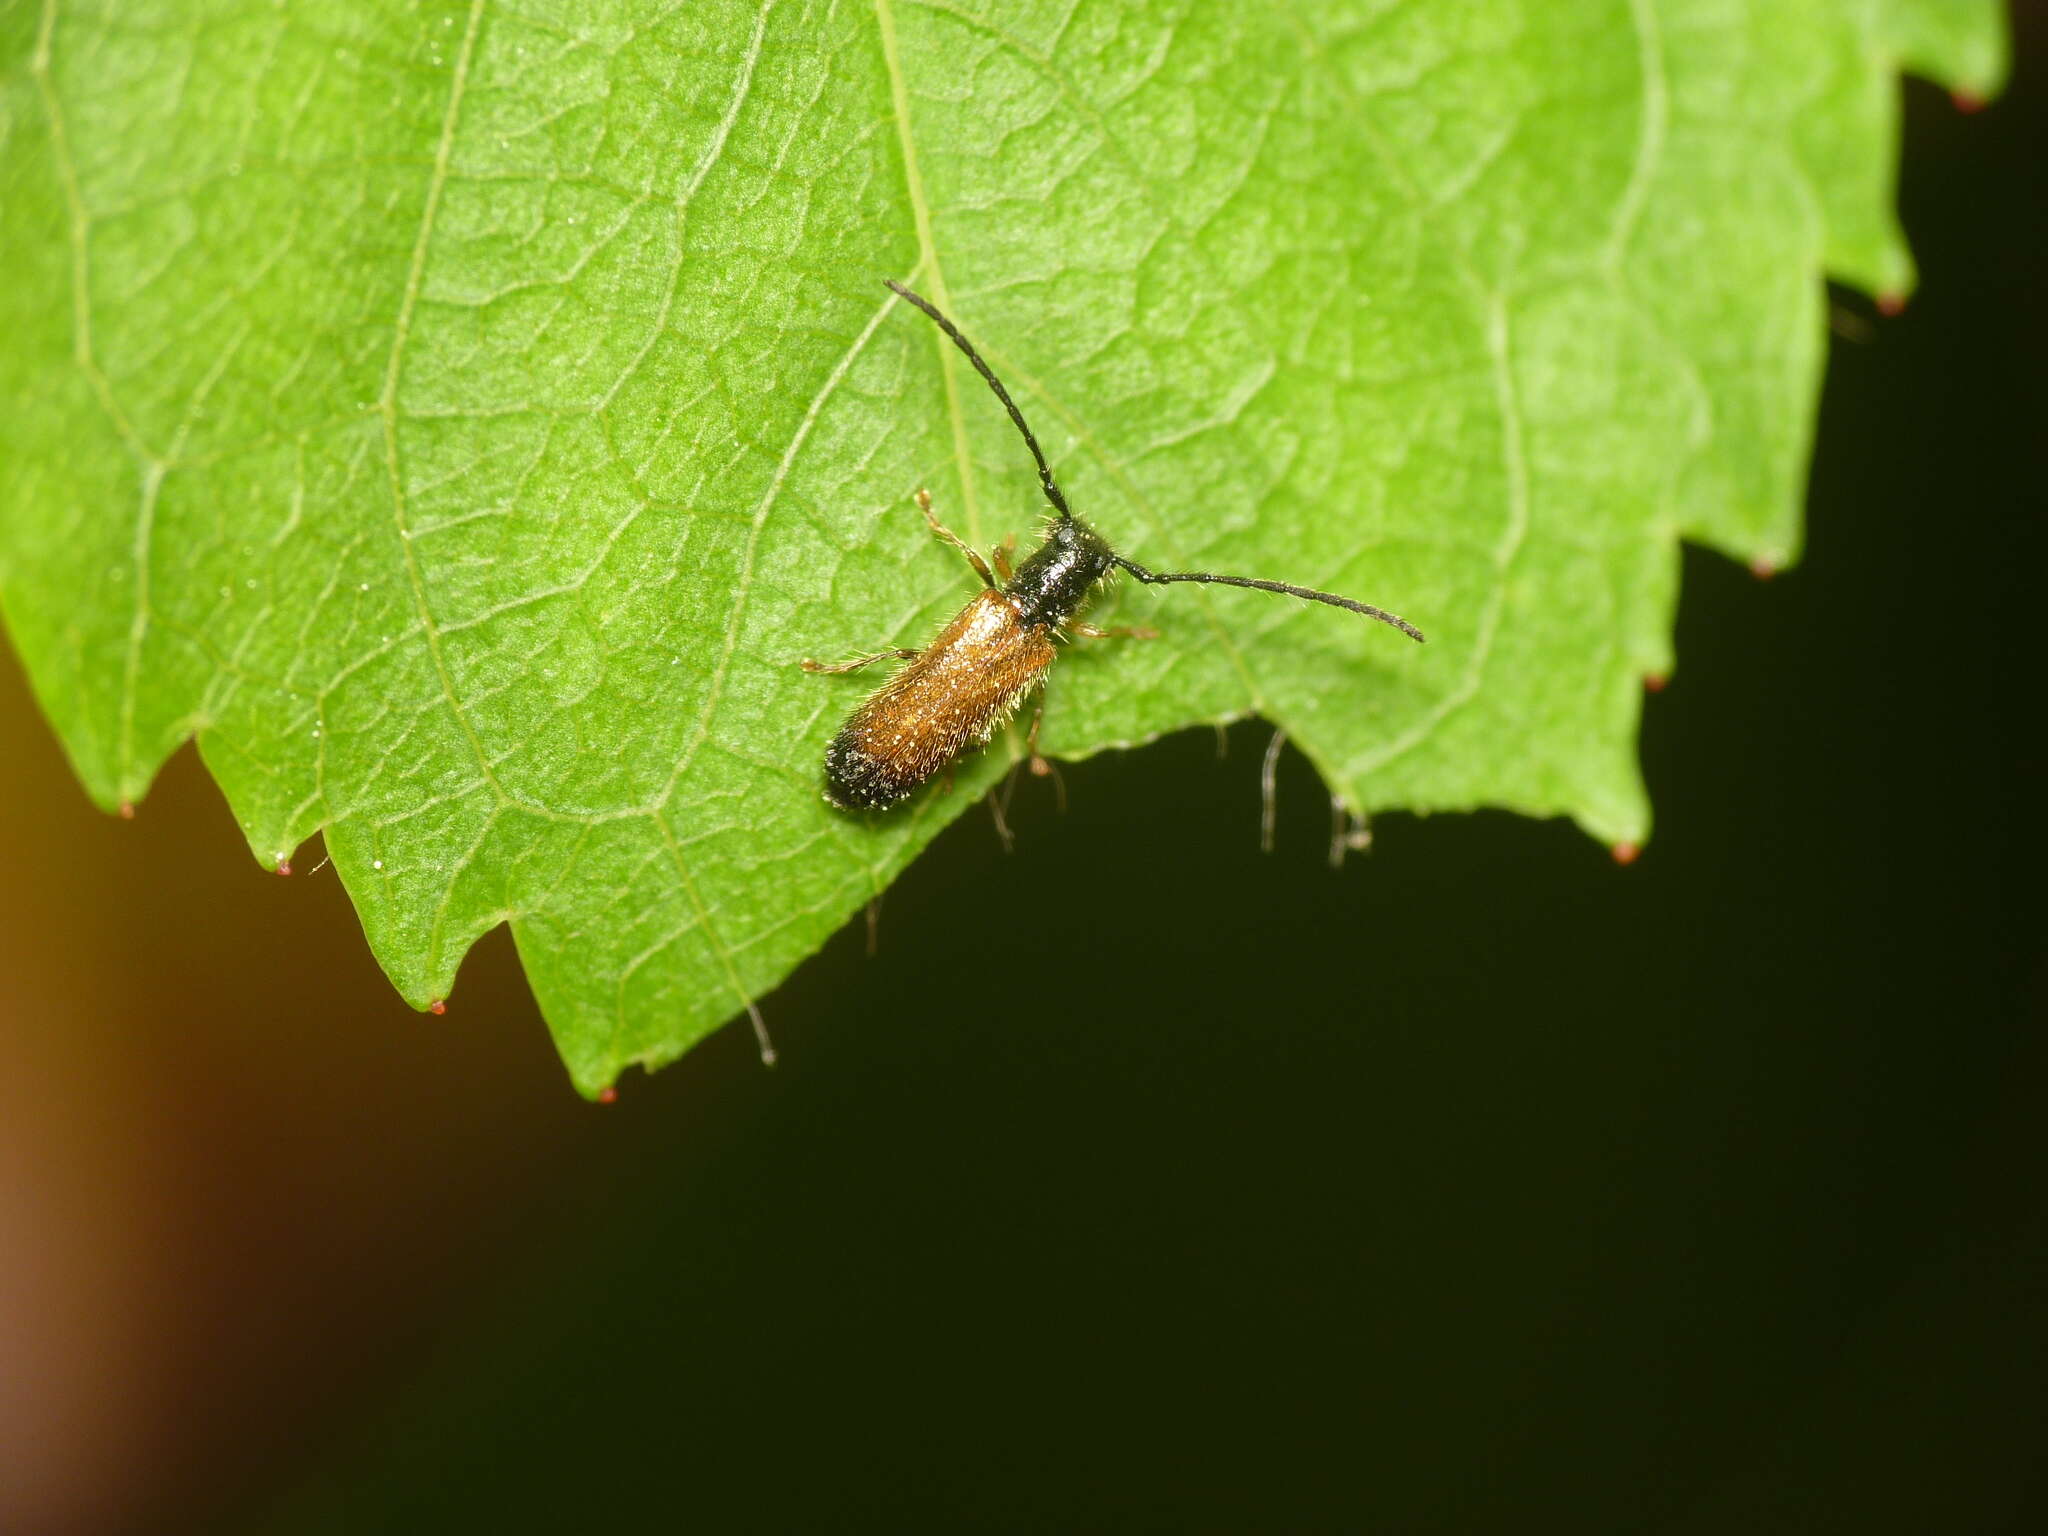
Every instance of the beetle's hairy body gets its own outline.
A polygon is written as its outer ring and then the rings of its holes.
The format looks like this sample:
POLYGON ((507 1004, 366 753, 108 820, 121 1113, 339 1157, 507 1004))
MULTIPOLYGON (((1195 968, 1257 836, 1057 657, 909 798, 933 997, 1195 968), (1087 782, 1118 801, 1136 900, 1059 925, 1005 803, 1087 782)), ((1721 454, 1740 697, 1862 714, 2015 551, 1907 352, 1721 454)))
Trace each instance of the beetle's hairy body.
POLYGON ((902 800, 965 750, 983 745, 1011 717, 1026 695, 1040 682, 1057 653, 1053 625, 1028 621, 1018 602, 1002 591, 987 589, 975 596, 932 642, 885 682, 847 720, 826 753, 826 797, 833 805, 850 810, 883 808, 902 800))

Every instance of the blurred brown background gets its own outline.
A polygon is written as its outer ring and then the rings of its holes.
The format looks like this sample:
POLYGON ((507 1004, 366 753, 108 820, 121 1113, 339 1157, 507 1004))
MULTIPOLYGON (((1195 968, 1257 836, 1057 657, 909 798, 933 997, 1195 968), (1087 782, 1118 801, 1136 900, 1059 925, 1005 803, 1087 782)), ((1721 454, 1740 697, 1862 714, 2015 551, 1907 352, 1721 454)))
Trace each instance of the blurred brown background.
POLYGON ((1218 763, 1206 734, 1069 770, 1070 816, 1027 803, 1014 858, 970 815, 890 895, 875 961, 845 934, 767 1003, 786 1067, 766 1075, 738 1030, 600 1109, 570 1094, 502 933, 470 957, 446 1018, 405 1010, 378 974, 316 846, 284 881, 258 870, 189 750, 128 823, 92 812, 6 656, 0 677, 0 1531, 542 1528, 644 1512, 732 1526, 953 1524, 1526 1529, 1567 1512, 1575 1529, 2028 1530, 2042 1513, 2043 1234, 2040 659, 2043 25, 2030 9, 2011 97, 1974 116, 1912 86, 1905 211, 1926 284, 1906 316, 1884 322, 1856 298, 1828 380, 1807 564, 1770 585, 1690 554, 1676 679, 1650 706, 1645 745, 1660 834, 1625 873, 1569 829, 1491 817, 1384 822, 1374 853, 1328 875, 1317 786, 1288 759, 1278 854, 1257 855, 1256 726, 1218 763))
POLYGON ((154 1528, 167 1510, 204 1505, 359 1383, 391 1369, 457 1283, 513 1237, 512 1192, 524 1198, 593 1126, 585 1105, 569 1093, 502 933, 465 969, 459 1006, 437 1019, 402 1006, 371 960, 331 869, 281 880, 254 867, 220 798, 189 748, 175 759, 132 823, 99 816, 83 800, 10 655, 0 665, 0 793, 7 855, 0 862, 0 1436, 0 1531, 154 1528))

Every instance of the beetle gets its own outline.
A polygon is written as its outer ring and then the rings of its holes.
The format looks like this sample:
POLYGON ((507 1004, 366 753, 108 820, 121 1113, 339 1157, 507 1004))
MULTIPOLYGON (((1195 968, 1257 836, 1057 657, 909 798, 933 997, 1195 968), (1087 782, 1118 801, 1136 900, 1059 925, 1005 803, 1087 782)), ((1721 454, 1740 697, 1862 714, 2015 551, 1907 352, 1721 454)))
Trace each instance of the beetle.
MULTIPOLYGON (((940 523, 924 489, 914 498, 934 536, 963 554, 984 586, 923 650, 891 649, 837 663, 800 662, 809 673, 848 673, 889 658, 907 663, 854 710, 826 750, 824 798, 846 812, 879 809, 899 803, 969 748, 984 746, 1046 675, 1064 636, 1156 638, 1146 629, 1097 629, 1078 620, 1097 587, 1120 571, 1149 586, 1185 582, 1250 588, 1339 607, 1392 626, 1420 643, 1426 637, 1414 626, 1390 612, 1355 600, 1278 581, 1203 572, 1157 573, 1127 558, 1073 513, 1020 407, 959 327, 926 298, 891 278, 886 286, 930 318, 962 352, 999 399, 1035 459, 1042 490, 1053 512, 1040 546, 1012 571, 1008 545, 996 548, 994 572, 977 551, 940 523)), ((1043 700, 1028 740, 1034 771, 1045 771, 1035 748, 1043 700)))

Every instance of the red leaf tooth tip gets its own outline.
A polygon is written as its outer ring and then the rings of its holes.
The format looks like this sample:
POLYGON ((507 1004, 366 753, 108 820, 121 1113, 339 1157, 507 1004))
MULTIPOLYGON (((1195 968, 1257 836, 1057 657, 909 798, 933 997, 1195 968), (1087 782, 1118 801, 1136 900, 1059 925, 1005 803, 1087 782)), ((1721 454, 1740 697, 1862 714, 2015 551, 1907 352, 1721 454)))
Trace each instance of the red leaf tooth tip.
POLYGON ((1987 104, 1985 98, 1973 92, 1965 90, 1956 90, 1951 93, 1951 101, 1956 110, 1965 114, 1974 114, 1982 111, 1987 104))
POLYGON ((1886 292, 1877 296, 1875 303, 1880 314, 1888 318, 1895 317, 1903 313, 1907 306, 1907 297, 1901 292, 1886 292))
POLYGON ((292 867, 288 859, 280 859, 275 866, 275 873, 281 877, 289 877, 292 873, 292 867))
POLYGON ((1669 679, 1666 675, 1658 673, 1645 674, 1643 681, 1643 688, 1650 693, 1661 693, 1667 685, 1669 679))
POLYGON ((437 1016, 445 1015, 447 1009, 445 999, 434 999, 428 1006, 428 1011, 437 1016))
POLYGON ((1759 556, 1751 561, 1749 567, 1751 573, 1757 580, 1769 580, 1777 574, 1778 567, 1775 561, 1767 557, 1759 556))
POLYGON ((618 1094, 615 1086, 607 1086, 596 1097, 596 1101, 600 1104, 609 1105, 617 1102, 618 1094))
POLYGON ((136 812, 135 807, 131 801, 124 800, 119 803, 117 811, 120 818, 124 820, 134 820, 136 812))
POLYGON ((1611 846, 1611 856, 1616 864, 1623 867, 1633 864, 1640 855, 1639 845, 1629 841, 1620 841, 1611 846))

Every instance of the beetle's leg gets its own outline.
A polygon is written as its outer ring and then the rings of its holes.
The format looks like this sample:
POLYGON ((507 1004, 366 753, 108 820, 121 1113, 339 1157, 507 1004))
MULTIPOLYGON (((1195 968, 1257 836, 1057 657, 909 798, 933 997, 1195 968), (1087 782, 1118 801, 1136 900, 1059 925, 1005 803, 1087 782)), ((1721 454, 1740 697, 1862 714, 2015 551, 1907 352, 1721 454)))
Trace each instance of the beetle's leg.
POLYGON ((1144 627, 1121 627, 1102 629, 1084 623, 1074 622, 1068 626, 1075 635, 1093 639, 1121 638, 1142 639, 1159 639, 1159 631, 1144 627))
POLYGON ((1017 540, 1013 531, 993 551, 995 570, 1002 583, 1007 585, 1013 574, 1013 556, 1017 540))
POLYGON ((1063 779, 1054 764, 1039 752, 1037 743, 1044 712, 1044 692, 1041 688, 1026 742, 1029 769, 1034 776, 1043 777, 1052 776, 1056 791, 1058 812, 1063 815, 1067 808, 1066 793, 1063 779))
POLYGON ((822 663, 809 658, 803 658, 799 665, 807 672, 818 674, 833 674, 851 672, 867 666, 879 660, 890 659, 908 660, 922 653, 913 649, 890 649, 838 663, 822 663))
POLYGON ((973 548, 938 521, 932 509, 930 491, 921 488, 915 494, 915 501, 934 535, 960 552, 973 567, 985 586, 993 588, 998 585, 986 562, 973 548))

